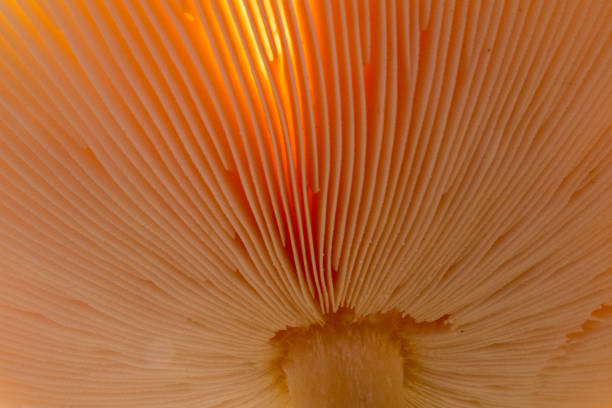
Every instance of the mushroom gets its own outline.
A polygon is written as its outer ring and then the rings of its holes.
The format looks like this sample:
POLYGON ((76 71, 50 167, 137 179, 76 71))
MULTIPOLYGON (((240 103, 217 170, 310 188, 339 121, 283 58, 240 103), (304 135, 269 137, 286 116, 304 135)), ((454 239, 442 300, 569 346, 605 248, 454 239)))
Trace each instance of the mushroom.
POLYGON ((110 1, 4 0, 0 2, 0 406, 13 408, 92 407, 603 407, 612 402, 612 2, 607 0, 509 1, 142 0, 110 1))

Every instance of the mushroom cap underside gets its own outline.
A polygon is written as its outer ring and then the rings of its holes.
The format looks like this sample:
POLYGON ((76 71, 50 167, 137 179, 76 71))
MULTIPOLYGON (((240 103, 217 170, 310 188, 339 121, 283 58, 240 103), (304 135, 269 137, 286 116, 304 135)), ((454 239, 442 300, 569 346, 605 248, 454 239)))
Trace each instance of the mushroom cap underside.
POLYGON ((402 328, 403 398, 407 407, 604 407, 612 402, 612 2, 607 0, 517 1, 293 1, 285 0, 177 1, 103 1, 4 0, 0 2, 0 405, 10 407, 265 407, 291 404, 276 339, 288 330, 317 332, 336 319, 347 319, 347 328, 374 320, 402 328))

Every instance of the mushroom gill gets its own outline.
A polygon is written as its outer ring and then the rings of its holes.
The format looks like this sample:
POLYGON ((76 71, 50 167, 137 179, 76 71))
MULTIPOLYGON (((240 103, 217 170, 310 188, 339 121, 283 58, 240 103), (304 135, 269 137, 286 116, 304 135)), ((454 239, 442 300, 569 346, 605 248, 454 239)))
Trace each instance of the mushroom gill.
POLYGON ((11 408, 164 407, 605 407, 612 403, 612 0, 513 1, 328 0, 0 0, 0 405, 11 408))

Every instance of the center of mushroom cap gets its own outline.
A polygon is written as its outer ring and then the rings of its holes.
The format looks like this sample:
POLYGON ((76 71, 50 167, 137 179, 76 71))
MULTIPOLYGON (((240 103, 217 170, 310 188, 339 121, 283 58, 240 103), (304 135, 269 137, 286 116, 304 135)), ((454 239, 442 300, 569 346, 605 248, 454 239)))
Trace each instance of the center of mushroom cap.
POLYGON ((312 325, 308 327, 289 328, 277 334, 271 343, 281 352, 277 363, 294 408, 328 407, 333 408, 355 407, 380 408, 392 408, 404 406, 404 352, 400 333, 403 321, 400 314, 395 312, 371 315, 356 320, 351 312, 340 312, 327 317, 324 325, 312 325))

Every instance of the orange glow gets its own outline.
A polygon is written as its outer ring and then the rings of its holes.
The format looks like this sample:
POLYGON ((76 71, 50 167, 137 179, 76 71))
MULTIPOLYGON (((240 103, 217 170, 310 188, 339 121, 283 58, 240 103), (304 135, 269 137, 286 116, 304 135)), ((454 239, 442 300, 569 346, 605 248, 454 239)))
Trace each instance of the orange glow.
MULTIPOLYGON (((273 61, 275 57, 275 51, 272 46, 270 38, 272 35, 268 18, 264 19, 262 15, 261 3, 256 0, 249 0, 249 4, 252 16, 254 17, 258 32, 263 44, 265 51, 267 57, 269 61, 273 61)), ((241 10, 242 8, 246 14, 246 8, 244 4, 245 3, 241 3, 241 10)))
POLYGON ((612 397, 612 0, 462 0, 0 0, 0 406, 52 408, 285 407, 500 407, 598 407, 612 397))
POLYGON ((276 20, 274 16, 273 6, 270 4, 271 0, 262 0, 263 2, 266 15, 266 21, 269 22, 272 35, 274 40, 274 44, 276 48, 276 54, 281 53, 282 48, 279 30, 277 24, 276 20))

